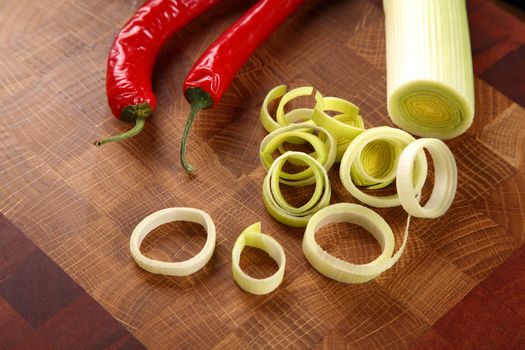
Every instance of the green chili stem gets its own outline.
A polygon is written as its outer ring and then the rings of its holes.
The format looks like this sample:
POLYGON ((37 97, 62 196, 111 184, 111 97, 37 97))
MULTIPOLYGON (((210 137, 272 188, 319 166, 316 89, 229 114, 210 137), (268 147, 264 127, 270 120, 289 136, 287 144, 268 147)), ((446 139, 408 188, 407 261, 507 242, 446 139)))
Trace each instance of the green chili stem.
POLYGON ((191 104, 189 113, 187 121, 185 127, 180 150, 180 160, 182 165, 187 173, 193 173, 194 169, 192 165, 187 161, 186 156, 186 151, 187 141, 193 122, 200 111, 204 108, 204 104, 198 101, 191 104))
POLYGON ((194 168, 188 162, 186 158, 186 149, 187 141, 193 122, 198 114, 201 110, 209 108, 213 106, 214 102, 210 95, 205 91, 200 88, 189 88, 186 92, 186 97, 190 105, 190 110, 188 118, 185 127, 183 137, 181 142, 180 155, 180 160, 183 167, 187 173, 194 173, 194 168))
POLYGON ((101 145, 113 142, 119 141, 130 138, 140 133, 142 130, 145 124, 145 118, 136 118, 135 122, 135 126, 130 130, 119 135, 112 136, 95 142, 94 144, 97 146, 101 146, 101 145))

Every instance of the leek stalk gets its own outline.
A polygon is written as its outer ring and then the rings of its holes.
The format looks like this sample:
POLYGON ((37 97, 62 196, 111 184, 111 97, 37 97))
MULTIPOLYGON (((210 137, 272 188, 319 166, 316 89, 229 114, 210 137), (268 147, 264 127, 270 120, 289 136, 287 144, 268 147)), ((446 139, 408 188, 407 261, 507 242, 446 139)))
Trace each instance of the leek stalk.
POLYGON ((474 114, 474 92, 473 73, 469 34, 465 0, 383 0, 386 25, 386 39, 388 111, 393 122, 401 128, 415 135, 443 139, 449 139, 460 135, 466 131, 472 123, 474 114))

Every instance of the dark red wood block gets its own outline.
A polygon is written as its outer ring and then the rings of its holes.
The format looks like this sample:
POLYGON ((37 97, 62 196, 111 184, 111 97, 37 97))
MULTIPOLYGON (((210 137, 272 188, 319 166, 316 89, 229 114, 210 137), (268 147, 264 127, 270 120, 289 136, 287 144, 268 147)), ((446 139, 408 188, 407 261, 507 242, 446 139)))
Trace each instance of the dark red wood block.
POLYGON ((525 333, 525 319, 498 299, 493 294, 478 286, 471 291, 466 297, 443 317, 434 324, 433 329, 450 343, 453 349, 474 349, 478 350, 487 349, 518 349, 524 345, 525 333))
POLYGON ((21 340, 21 341, 11 348, 13 350, 31 350, 35 349, 42 350, 55 350, 49 343, 46 338, 39 334, 33 331, 26 337, 21 340))
POLYGON ((453 350, 454 348, 449 344, 445 338, 439 335, 435 330, 431 329, 420 337, 417 340, 411 347, 412 350, 453 350))
POLYGON ((382 8, 382 0, 368 0, 371 2, 375 5, 382 8))
POLYGON ((127 335, 118 340, 111 345, 105 348, 107 350, 129 350, 142 349, 143 345, 133 336, 131 334, 127 334, 127 335))
POLYGON ((104 348, 117 349, 144 349, 143 345, 137 340, 116 320, 92 298, 18 229, 0 214, 0 250, 3 260, 0 264, 0 323, 0 349, 100 349, 104 348))
POLYGON ((470 14, 477 10, 482 6, 483 6, 486 1, 487 0, 467 0, 467 4, 468 14, 470 14))
POLYGON ((471 46, 473 58, 474 72, 477 74, 481 74, 492 64, 499 58, 505 54, 499 53, 490 53, 491 49, 498 45, 499 39, 491 36, 484 28, 471 22, 470 28, 471 46), (496 58, 492 57, 496 55, 496 58))
POLYGON ((0 297, 0 349, 7 349, 12 347, 22 339, 33 331, 33 329, 30 324, 15 311, 4 299, 0 297))
POLYGON ((84 293, 81 287, 75 283, 55 264, 40 250, 36 250, 17 266, 17 269, 7 276, 0 284, 0 296, 6 299, 20 315, 22 315, 33 327, 37 327, 63 308, 75 300, 79 296, 84 293))
POLYGON ((524 271, 525 263, 525 247, 523 247, 515 253, 502 265, 493 272, 480 286, 494 294, 498 299, 515 312, 518 313, 525 321, 525 275, 524 271))
POLYGON ((50 319, 38 328, 38 333, 44 335, 52 345, 54 349, 72 349, 78 344, 83 344, 83 347, 95 349, 100 349, 111 345, 127 335, 127 331, 122 327, 116 325, 115 319, 88 295, 84 294, 73 303, 64 308, 57 313, 50 319))
MULTIPOLYGON (((482 80, 483 79, 505 94, 525 108, 525 43, 516 50, 511 52, 500 60, 481 75, 482 80)), ((525 32, 525 25, 523 29, 525 32)))
POLYGON ((0 225, 1 229, 0 234, 1 239, 0 244, 0 264, 0 281, 2 281, 8 274, 16 269, 18 263, 22 261, 30 254, 36 250, 36 246, 24 235, 20 235, 17 227, 7 220, 4 216, 0 214, 0 225))
POLYGON ((494 1, 480 0, 468 0, 469 25, 474 63, 474 71, 478 75, 483 73, 502 58, 525 42, 525 24, 494 1))

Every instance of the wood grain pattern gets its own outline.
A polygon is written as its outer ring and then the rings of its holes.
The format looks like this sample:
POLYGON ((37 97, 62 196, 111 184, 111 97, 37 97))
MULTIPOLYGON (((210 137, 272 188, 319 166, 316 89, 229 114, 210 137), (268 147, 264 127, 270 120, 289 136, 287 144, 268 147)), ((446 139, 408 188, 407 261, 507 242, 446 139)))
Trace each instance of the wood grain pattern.
MULTIPOLYGON (((241 1, 228 1, 176 35, 162 51, 152 77, 160 105, 142 134, 132 140, 95 149, 91 141, 129 128, 112 117, 105 100, 105 57, 116 32, 138 5, 138 0, 96 1, 67 0, 59 3, 43 0, 34 8, 25 1, 8 0, 0 16, 0 102, 0 211, 128 330, 149 348, 319 348, 406 348, 430 342, 456 348, 478 345, 472 335, 465 346, 459 343, 464 333, 447 325, 472 321, 461 313, 469 311, 473 320, 484 303, 489 306, 478 315, 485 323, 506 322, 510 348, 523 339, 523 323, 510 316, 514 307, 524 313, 520 299, 513 299, 504 307, 510 318, 492 316, 501 306, 476 287, 523 244, 525 235, 525 200, 524 111, 521 101, 522 91, 500 78, 505 67, 522 62, 523 24, 479 0, 469 1, 476 73, 476 116, 474 126, 462 137, 448 142, 457 159, 460 173, 458 198, 447 215, 435 220, 413 220, 406 253, 392 269, 366 285, 347 286, 325 278, 312 269, 301 253, 301 229, 288 228, 274 221, 263 208, 260 192, 264 172, 258 161, 258 144, 265 134, 257 112, 267 90, 282 82, 294 87, 310 83, 326 95, 342 96, 359 105, 367 126, 392 125, 386 111, 384 28, 380 1, 310 1, 258 50, 241 71, 219 105, 199 116, 191 137, 188 156, 198 169, 197 177, 189 178, 179 168, 178 148, 188 106, 181 94, 182 81, 192 63, 212 40, 250 5, 241 1), (211 262, 199 273, 182 279, 148 274, 135 265, 128 252, 129 237, 136 223, 155 210, 173 206, 194 206, 210 213, 217 227, 217 246, 211 262), (256 221, 283 245, 287 254, 286 278, 280 289, 268 296, 251 296, 240 290, 231 279, 230 255, 233 243, 243 228, 256 221), (507 27, 485 26, 487 14, 500 14, 507 27)), ((143 246, 148 255, 175 260, 183 259, 199 251, 204 239, 199 228, 183 224, 161 227, 143 246), (179 235, 169 235, 176 227, 186 232, 179 235)), ((368 261, 379 249, 363 232, 348 232, 347 225, 333 225, 318 234, 322 245, 337 255, 353 261, 368 261)), ((253 275, 268 275, 275 267, 265 255, 251 249, 243 254, 243 264, 253 275)), ((399 247, 406 217, 400 208, 379 211, 393 227, 399 247)), ((330 172, 334 202, 354 201, 339 183, 337 166, 330 172)), ((41 324, 53 310, 44 310, 25 323, 12 318, 19 332, 41 324)), ((506 276, 504 286, 494 292, 510 298, 519 287, 506 276)), ((0 299, 0 312, 11 315, 14 295, 0 299)), ((11 258, 0 262, 0 271, 14 271, 16 265, 11 258)), ((59 333, 61 320, 46 321, 46 331, 59 333)), ((84 301, 74 297, 75 308, 86 309, 84 301)), ((63 297, 48 307, 63 308, 63 297)), ((76 293, 59 288, 55 295, 76 293)), ((35 253, 30 249, 20 253, 21 258, 35 253)), ((0 253, 10 247, 9 243, 0 245, 0 253)), ((28 346, 39 341, 28 336, 28 346)), ((3 341, 13 335, 0 333, 3 341)), ((67 348, 69 339, 58 340, 67 348)))

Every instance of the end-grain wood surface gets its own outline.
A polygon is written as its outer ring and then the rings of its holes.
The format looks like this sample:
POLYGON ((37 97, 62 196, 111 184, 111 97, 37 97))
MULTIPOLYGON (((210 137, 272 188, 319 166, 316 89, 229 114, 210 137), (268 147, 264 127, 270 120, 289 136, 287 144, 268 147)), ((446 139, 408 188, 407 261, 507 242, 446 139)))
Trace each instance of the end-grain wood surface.
MULTIPOLYGON (((437 220, 413 220, 407 249, 398 264, 375 280, 362 285, 345 285, 325 278, 309 266, 301 251, 302 230, 283 226, 267 215, 261 200, 261 183, 265 173, 258 160, 258 144, 265 135, 258 116, 259 106, 269 88, 284 83, 293 87, 310 84, 325 94, 349 99, 360 107, 367 127, 390 124, 386 108, 384 19, 379 0, 310 1, 281 27, 247 62, 218 106, 201 114, 194 126, 187 155, 198 169, 196 177, 188 177, 178 164, 179 144, 188 109, 180 85, 191 66, 208 44, 249 6, 248 2, 232 0, 194 22, 170 40, 158 58, 153 78, 159 105, 142 134, 130 140, 97 148, 91 143, 100 137, 126 130, 129 126, 116 120, 110 113, 105 96, 106 55, 115 35, 141 2, 129 0, 99 1, 3 0, 0 17, 0 212, 18 227, 43 251, 144 345, 151 348, 215 349, 258 348, 408 348, 424 335, 427 345, 450 341, 451 348, 460 348, 446 336, 453 331, 440 319, 464 299, 525 242, 525 95, 503 68, 524 61, 524 24, 507 13, 498 12, 502 19, 486 26, 497 6, 486 0, 468 1, 476 74, 476 118, 469 132, 447 143, 456 157, 460 174, 457 198, 448 213, 437 220), (129 237, 136 223, 155 210, 175 206, 197 207, 208 212, 215 221, 218 237, 214 256, 204 270, 185 278, 156 276, 138 269, 129 254, 129 237), (287 260, 285 279, 278 291, 266 296, 254 296, 241 291, 231 279, 231 248, 242 228, 261 220, 263 231, 279 240, 286 250, 287 260)), ((198 252, 206 239, 200 228, 187 224, 170 224, 156 230, 142 248, 156 258, 182 260, 198 252)), ((368 262, 380 249, 367 234, 349 225, 333 225, 317 234, 324 248, 341 257, 356 262, 368 262)), ((269 258, 256 250, 247 250, 242 263, 252 275, 267 276, 276 268, 269 258)), ((406 217, 402 209, 379 210, 394 229, 399 245, 406 217)), ((329 173, 333 186, 333 202, 355 202, 339 183, 337 166, 329 173)), ((524 322, 514 321, 507 347, 523 346, 525 339, 524 322)))

